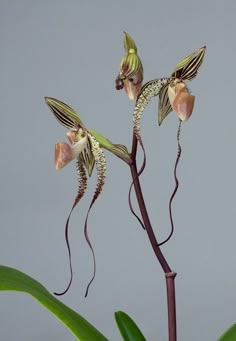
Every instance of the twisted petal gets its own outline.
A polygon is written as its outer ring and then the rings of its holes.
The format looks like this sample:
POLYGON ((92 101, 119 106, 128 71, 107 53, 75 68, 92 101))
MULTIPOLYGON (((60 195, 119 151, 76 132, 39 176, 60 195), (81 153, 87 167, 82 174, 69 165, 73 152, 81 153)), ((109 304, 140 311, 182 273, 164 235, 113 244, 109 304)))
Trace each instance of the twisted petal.
POLYGON ((85 193, 87 188, 87 178, 86 173, 81 155, 77 157, 77 166, 76 166, 78 174, 78 191, 71 210, 67 219, 65 229, 65 237, 69 256, 70 274, 70 279, 67 287, 64 291, 59 293, 54 293, 57 295, 64 295, 69 289, 71 285, 73 277, 72 264, 71 256, 71 252, 68 233, 69 231, 69 222, 72 212, 85 193))
POLYGON ((142 88, 139 96, 136 102, 136 103, 133 115, 133 126, 134 132, 138 140, 142 139, 141 138, 140 133, 140 122, 142 113, 144 110, 146 106, 151 99, 153 97, 158 95, 163 86, 169 83, 169 78, 165 78, 161 79, 158 79, 147 82, 142 88))
POLYGON ((103 186, 105 182, 106 174, 106 160, 103 152, 97 140, 90 134, 88 134, 88 136, 90 140, 92 148, 92 152, 94 156, 96 165, 97 175, 97 181, 96 188, 92 202, 93 201, 94 202, 102 191, 103 186))
POLYGON ((196 77, 198 70, 201 65, 202 64, 205 53, 206 47, 202 47, 195 52, 191 54, 181 61, 175 68, 172 74, 172 77, 178 78, 182 80, 191 80, 196 77))
POLYGON ((76 112, 70 107, 66 104, 54 98, 46 97, 45 98, 46 104, 47 104, 55 116, 58 121, 64 126, 67 128, 76 130, 79 128, 84 128, 83 122, 82 121, 76 112))
POLYGON ((94 155, 96 164, 97 176, 97 182, 95 191, 90 205, 87 213, 84 228, 84 232, 85 238, 91 250, 93 257, 94 266, 94 270, 92 278, 88 284, 86 291, 85 296, 87 296, 89 288, 95 277, 96 271, 96 267, 95 254, 91 243, 89 238, 87 226, 88 218, 91 209, 93 205, 102 191, 103 186, 105 182, 106 174, 106 162, 105 157, 101 148, 100 147, 99 143, 97 141, 93 136, 89 134, 88 136, 91 142, 92 147, 92 151, 94 155))

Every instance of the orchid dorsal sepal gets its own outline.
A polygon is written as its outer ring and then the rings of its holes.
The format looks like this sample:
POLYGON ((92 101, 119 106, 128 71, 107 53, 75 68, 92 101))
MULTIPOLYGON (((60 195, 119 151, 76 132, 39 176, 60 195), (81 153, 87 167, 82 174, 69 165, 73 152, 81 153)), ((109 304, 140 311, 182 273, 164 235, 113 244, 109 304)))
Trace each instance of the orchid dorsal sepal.
POLYGON ((181 62, 177 64, 172 74, 172 77, 178 78, 182 80, 191 80, 195 78, 201 65, 203 61, 206 49, 206 45, 193 53, 184 58, 181 62))
POLYGON ((130 53, 137 53, 137 48, 135 43, 132 37, 126 32, 124 32, 124 48, 127 54, 130 53))
POLYGON ((177 78, 173 83, 168 86, 168 95, 172 109, 177 115, 181 121, 186 121, 191 116, 193 109, 194 105, 195 97, 190 94, 184 82, 180 82, 177 78))
POLYGON ((70 145, 64 142, 62 143, 57 143, 55 146, 55 168, 58 170, 64 167, 65 166, 80 155, 86 147, 88 140, 87 136, 86 136, 82 138, 77 142, 70 145))
POLYGON ((51 97, 45 97, 45 101, 53 113, 56 118, 61 124, 67 128, 76 130, 80 128, 84 128, 84 125, 78 114, 69 106, 63 102, 51 97))

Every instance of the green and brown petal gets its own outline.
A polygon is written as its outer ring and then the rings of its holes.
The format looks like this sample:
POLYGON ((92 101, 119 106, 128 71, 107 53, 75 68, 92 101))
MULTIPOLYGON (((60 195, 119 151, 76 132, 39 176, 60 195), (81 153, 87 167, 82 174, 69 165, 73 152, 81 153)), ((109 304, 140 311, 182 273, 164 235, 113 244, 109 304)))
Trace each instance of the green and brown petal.
POLYGON ((82 121, 76 112, 70 107, 66 104, 54 98, 46 97, 45 96, 45 101, 46 103, 49 107, 58 121, 64 126, 69 129, 73 129, 76 130, 80 128, 84 128, 83 122, 82 121))
POLYGON ((120 63, 120 71, 118 76, 116 80, 116 89, 119 90, 124 88, 130 100, 135 100, 139 94, 142 86, 143 76, 143 68, 142 63, 137 53, 137 48, 135 42, 125 31, 124 36, 124 46, 126 54, 122 59, 120 63))
POLYGON ((173 110, 170 103, 168 94, 169 82, 165 85, 164 85, 160 91, 159 95, 158 110, 158 121, 159 127, 161 124, 170 112, 174 111, 173 110))
POLYGON ((172 74, 172 77, 177 78, 183 80, 191 80, 195 78, 199 69, 202 64, 204 57, 206 49, 206 47, 204 46, 193 53, 189 55, 185 58, 178 64, 176 66, 172 74))
POLYGON ((124 32, 124 48, 127 54, 132 50, 135 52, 133 53, 137 53, 137 48, 135 43, 132 37, 126 32, 124 32))
POLYGON ((158 79, 147 82, 142 88, 140 93, 137 99, 135 107, 133 114, 133 126, 134 132, 138 140, 140 140, 141 136, 140 135, 140 124, 142 112, 143 112, 147 104, 148 104, 152 97, 157 96, 165 85, 170 83, 169 82, 169 78, 161 78, 163 79, 158 79))

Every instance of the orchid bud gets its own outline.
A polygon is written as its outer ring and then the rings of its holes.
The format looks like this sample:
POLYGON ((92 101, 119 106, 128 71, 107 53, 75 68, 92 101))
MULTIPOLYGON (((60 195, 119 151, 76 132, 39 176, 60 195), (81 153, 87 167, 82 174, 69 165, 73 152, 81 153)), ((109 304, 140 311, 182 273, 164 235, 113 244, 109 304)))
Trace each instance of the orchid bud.
POLYGON ((69 144, 62 142, 64 143, 57 143, 55 146, 55 158, 54 162, 55 164, 55 168, 58 170, 62 168, 68 164, 68 163, 74 159, 79 156, 86 146, 87 142, 87 136, 85 136, 79 141, 75 143, 71 146, 69 144))
POLYGON ((191 116, 193 109, 195 98, 195 96, 190 95, 186 86, 183 82, 180 82, 177 78, 172 85, 171 83, 168 88, 168 95, 172 109, 176 112, 177 115, 181 121, 186 121, 191 116))

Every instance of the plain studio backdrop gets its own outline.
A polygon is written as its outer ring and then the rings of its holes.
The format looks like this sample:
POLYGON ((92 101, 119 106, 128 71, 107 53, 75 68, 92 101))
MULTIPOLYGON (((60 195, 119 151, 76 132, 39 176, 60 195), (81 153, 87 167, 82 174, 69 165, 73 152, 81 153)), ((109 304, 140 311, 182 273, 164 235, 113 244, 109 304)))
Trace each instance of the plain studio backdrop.
MULTIPOLYGON (((125 144, 130 149, 132 137, 132 114, 135 103, 129 101, 124 92, 115 91, 114 81, 118 73, 120 60, 123 55, 123 31, 127 31, 135 40, 144 68, 145 81, 170 75, 178 61, 203 46, 207 46, 205 59, 197 78, 190 83, 191 92, 196 96, 195 108, 190 120, 182 126, 181 142, 183 151, 178 171, 180 187, 173 203, 173 214, 176 232, 170 242, 162 248, 171 268, 178 273, 176 280, 178 335, 180 341, 216 340, 223 331, 236 321, 235 220, 236 158, 235 154, 236 138, 235 131, 236 121, 234 83, 235 79, 236 25, 235 21, 236 5, 235 1, 101 1, 32 1, 0 0, 0 98, 1 120, 0 143, 1 160, 0 181, 0 264, 19 269, 40 281, 51 292, 64 290, 69 280, 68 256, 64 236, 64 226, 77 191, 77 176, 74 162, 59 172, 54 169, 54 144, 66 140, 66 130, 55 119, 44 102, 44 96, 55 97, 69 104, 79 113, 87 128, 95 129, 115 143, 125 144)), ((74 278, 70 291, 61 300, 89 320, 111 341, 121 340, 113 315, 116 310, 125 310, 137 323, 148 340, 167 340, 167 317, 165 279, 148 241, 146 234, 129 211, 127 198, 128 190, 131 181, 129 168, 120 160, 107 152, 107 180, 102 194, 89 216, 89 233, 97 258, 97 275, 86 300, 83 295, 92 274, 92 257, 83 235, 84 219, 94 190, 96 174, 90 179, 88 192, 71 216, 70 233, 74 278)), ((147 153, 147 168, 140 179, 153 227, 160 242, 168 235, 170 228, 168 201, 174 187, 173 171, 177 150, 176 136, 178 121, 176 114, 171 113, 160 128, 157 123, 158 98, 153 98, 143 114, 141 129, 147 153)), ((28 295, 12 292, 0 292, 0 341, 74 340, 73 336, 47 311, 28 295)))

